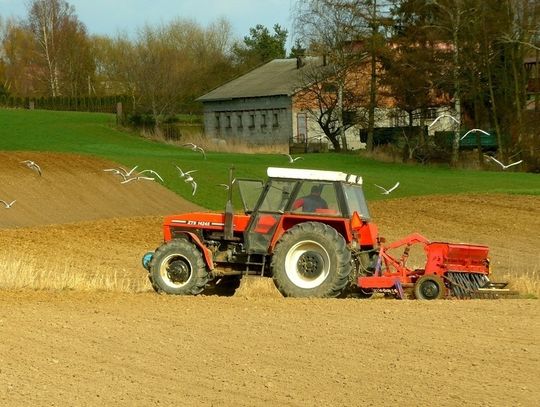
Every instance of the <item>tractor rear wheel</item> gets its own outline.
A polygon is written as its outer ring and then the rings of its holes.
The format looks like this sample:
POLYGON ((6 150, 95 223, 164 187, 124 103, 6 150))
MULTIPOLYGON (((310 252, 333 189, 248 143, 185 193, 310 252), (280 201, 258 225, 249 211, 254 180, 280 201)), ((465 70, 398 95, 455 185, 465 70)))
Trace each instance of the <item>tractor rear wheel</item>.
POLYGON ((279 291, 286 297, 336 297, 340 295, 348 283, 348 277, 352 269, 351 254, 346 245, 344 238, 333 228, 325 224, 317 222, 307 222, 296 225, 286 232, 276 246, 271 264, 274 282, 279 291))
POLYGON ((185 295, 195 295, 202 292, 210 277, 205 263, 201 253, 194 244, 185 239, 177 239, 169 242, 159 247, 155 252, 150 265, 150 280, 154 289, 158 292, 163 292, 168 294, 185 295))
POLYGON ((424 275, 415 282, 414 289, 414 298, 422 300, 429 300, 440 299, 444 297, 445 293, 445 286, 443 280, 439 277, 435 275, 424 275))

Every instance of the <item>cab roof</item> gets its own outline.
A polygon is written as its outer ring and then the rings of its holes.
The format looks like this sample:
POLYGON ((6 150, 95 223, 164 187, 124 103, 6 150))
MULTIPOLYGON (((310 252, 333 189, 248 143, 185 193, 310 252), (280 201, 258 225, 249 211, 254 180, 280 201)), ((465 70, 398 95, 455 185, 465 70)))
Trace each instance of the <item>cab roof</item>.
POLYGON ((268 167, 267 174, 269 178, 297 179, 304 180, 329 181, 336 181, 362 185, 362 177, 357 175, 334 171, 288 168, 268 167))

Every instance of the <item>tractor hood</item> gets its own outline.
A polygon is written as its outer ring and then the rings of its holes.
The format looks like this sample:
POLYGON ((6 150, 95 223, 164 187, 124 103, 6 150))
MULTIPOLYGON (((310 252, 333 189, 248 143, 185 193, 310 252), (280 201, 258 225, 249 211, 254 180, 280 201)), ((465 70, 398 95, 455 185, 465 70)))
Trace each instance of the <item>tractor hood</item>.
MULTIPOLYGON (((180 228, 184 230, 189 229, 204 229, 220 231, 224 230, 225 218, 225 214, 221 213, 194 212, 177 215, 173 215, 165 217, 163 226, 165 230, 169 230, 172 228, 180 228)), ((250 217, 247 215, 233 215, 233 223, 234 231, 239 232, 243 232, 247 227, 250 217)))

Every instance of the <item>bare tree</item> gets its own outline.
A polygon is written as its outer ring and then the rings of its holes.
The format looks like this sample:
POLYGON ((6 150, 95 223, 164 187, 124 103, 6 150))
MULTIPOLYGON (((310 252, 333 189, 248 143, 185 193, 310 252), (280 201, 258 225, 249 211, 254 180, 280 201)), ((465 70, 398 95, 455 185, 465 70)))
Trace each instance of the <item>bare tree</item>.
POLYGON ((345 131, 355 125, 361 123, 366 124, 367 120, 362 115, 361 107, 366 104, 367 94, 361 97, 360 93, 366 87, 364 71, 357 70, 345 73, 340 71, 340 66, 334 66, 323 57, 316 58, 308 57, 304 59, 305 65, 302 69, 302 73, 298 86, 299 90, 297 94, 298 106, 309 113, 311 117, 315 119, 326 136, 333 146, 334 150, 340 151, 347 146, 343 142, 345 131))
POLYGON ((29 6, 28 22, 30 30, 33 34, 38 46, 38 51, 37 51, 46 64, 46 72, 51 96, 58 96, 60 93, 60 71, 59 67, 60 49, 60 39, 63 28, 67 20, 74 17, 74 9, 66 1, 60 0, 33 0, 29 6))

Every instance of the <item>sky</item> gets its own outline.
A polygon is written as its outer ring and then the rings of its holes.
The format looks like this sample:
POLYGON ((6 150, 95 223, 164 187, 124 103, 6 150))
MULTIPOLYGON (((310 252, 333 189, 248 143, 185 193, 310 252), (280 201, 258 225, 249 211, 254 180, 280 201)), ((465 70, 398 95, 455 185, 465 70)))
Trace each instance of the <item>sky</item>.
MULTIPOLYGON (((235 36, 240 39, 249 34, 249 28, 261 24, 269 28, 272 33, 272 28, 276 23, 289 31, 288 44, 291 40, 291 26, 290 9, 294 4, 294 0, 66 0, 69 4, 75 7, 75 11, 80 21, 84 23, 89 34, 95 34, 113 36, 121 31, 133 36, 138 29, 147 24, 154 25, 166 23, 176 18, 185 18, 190 19, 205 27, 221 17, 225 17, 231 24, 235 36)), ((0 14, 1 18, 14 17, 25 18, 27 14, 27 5, 30 0, 0 0, 0 14)))

